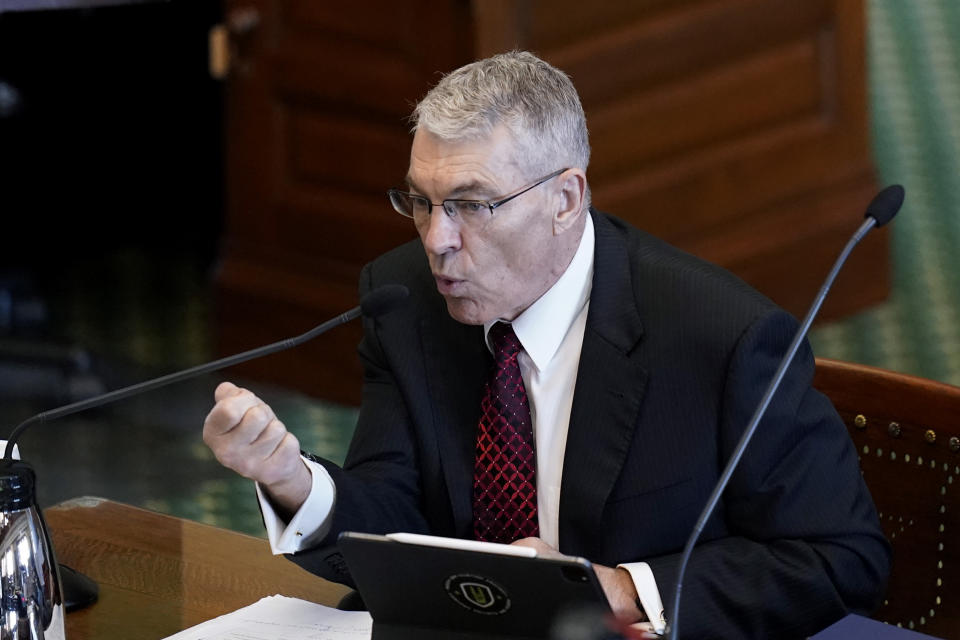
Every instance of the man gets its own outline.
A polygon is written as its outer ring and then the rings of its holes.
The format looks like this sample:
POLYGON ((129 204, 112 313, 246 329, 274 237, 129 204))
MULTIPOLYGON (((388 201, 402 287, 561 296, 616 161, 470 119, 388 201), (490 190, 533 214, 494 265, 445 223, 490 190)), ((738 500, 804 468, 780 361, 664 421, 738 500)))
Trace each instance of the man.
MULTIPOLYGON (((222 463, 256 482, 273 548, 321 576, 350 582, 335 545, 339 531, 406 531, 510 542, 590 558, 616 614, 628 620, 660 617, 656 591, 672 592, 679 552, 796 328, 795 320, 739 280, 589 207, 587 130, 579 99, 568 76, 528 53, 509 53, 474 63, 445 76, 417 107, 406 190, 389 192, 396 211, 413 218, 420 239, 382 256, 362 271, 361 294, 386 283, 402 283, 412 291, 407 306, 366 324, 359 351, 365 367, 363 403, 344 468, 300 454, 298 443, 267 406, 251 393, 224 382, 204 426, 204 439, 222 463)), ((826 398, 810 388, 813 358, 806 346, 783 383, 691 561, 684 588, 683 632, 691 637, 805 637, 852 610, 868 611, 876 605, 887 576, 889 553, 845 429, 826 398)))

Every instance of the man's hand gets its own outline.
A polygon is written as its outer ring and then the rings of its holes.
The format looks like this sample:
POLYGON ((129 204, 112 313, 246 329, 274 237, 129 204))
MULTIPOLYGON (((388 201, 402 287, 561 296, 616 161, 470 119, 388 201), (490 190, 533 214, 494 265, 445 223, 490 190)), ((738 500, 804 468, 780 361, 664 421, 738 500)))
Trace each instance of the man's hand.
MULTIPOLYGON (((638 595, 630 574, 624 569, 608 567, 594 563, 593 567, 613 612, 618 619, 627 623, 639 622, 646 619, 644 613, 637 605, 638 595)), ((562 558, 567 557, 537 537, 529 537, 512 542, 515 545, 529 547, 536 550, 539 557, 554 558, 562 558)))
POLYGON ((215 392, 216 403, 204 422, 203 438, 221 464, 259 483, 279 510, 282 517, 289 518, 297 511, 309 495, 312 480, 310 472, 300 457, 299 442, 276 417, 271 408, 252 393, 227 382, 219 384, 215 392))

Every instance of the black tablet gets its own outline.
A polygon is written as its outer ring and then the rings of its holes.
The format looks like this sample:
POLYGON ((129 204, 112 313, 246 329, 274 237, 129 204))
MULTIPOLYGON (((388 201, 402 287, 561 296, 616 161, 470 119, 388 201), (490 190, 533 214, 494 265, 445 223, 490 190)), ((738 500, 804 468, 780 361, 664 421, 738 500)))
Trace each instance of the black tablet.
POLYGON ((583 558, 540 558, 532 548, 404 533, 383 536, 346 532, 339 535, 339 546, 361 595, 373 619, 373 640, 431 640, 435 639, 468 640, 503 638, 514 640, 558 637, 563 631, 556 626, 588 624, 602 625, 609 606, 591 564, 583 558))

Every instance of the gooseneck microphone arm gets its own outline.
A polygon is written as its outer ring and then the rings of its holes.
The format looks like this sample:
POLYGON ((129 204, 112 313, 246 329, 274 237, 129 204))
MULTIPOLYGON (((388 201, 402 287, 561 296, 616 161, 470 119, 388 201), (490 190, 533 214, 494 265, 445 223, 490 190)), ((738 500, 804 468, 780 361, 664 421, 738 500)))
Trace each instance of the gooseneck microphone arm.
POLYGON ((7 460, 11 459, 14 446, 23 432, 33 424, 44 422, 120 400, 141 393, 268 355, 292 348, 313 339, 329 330, 363 315, 374 317, 390 310, 408 295, 408 290, 401 285, 384 285, 365 295, 360 305, 353 308, 301 335, 213 361, 180 371, 40 413, 26 420, 13 429, 8 440, 3 458, 7 460))
POLYGON ((720 498, 764 415, 771 400, 796 354, 836 277, 852 250, 871 229, 882 226, 891 220, 902 204, 904 197, 903 186, 891 185, 879 193, 871 202, 866 211, 866 219, 850 239, 837 259, 793 339, 728 462, 693 529, 681 555, 672 606, 667 618, 669 640, 676 640, 678 636, 678 621, 683 579, 692 551, 707 522, 715 510, 720 498))

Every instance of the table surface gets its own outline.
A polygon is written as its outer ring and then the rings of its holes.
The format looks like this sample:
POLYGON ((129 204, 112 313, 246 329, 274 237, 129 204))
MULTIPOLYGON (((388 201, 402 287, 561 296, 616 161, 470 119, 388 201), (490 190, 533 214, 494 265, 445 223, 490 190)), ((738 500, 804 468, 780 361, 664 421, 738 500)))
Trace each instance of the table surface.
POLYGON ((90 607, 66 616, 67 640, 109 639, 158 640, 191 626, 255 602, 262 597, 277 593, 333 606, 349 589, 309 574, 283 557, 272 556, 266 540, 153 512, 99 498, 77 498, 44 510, 58 561, 80 571, 94 579, 100 586, 99 601, 90 607))

